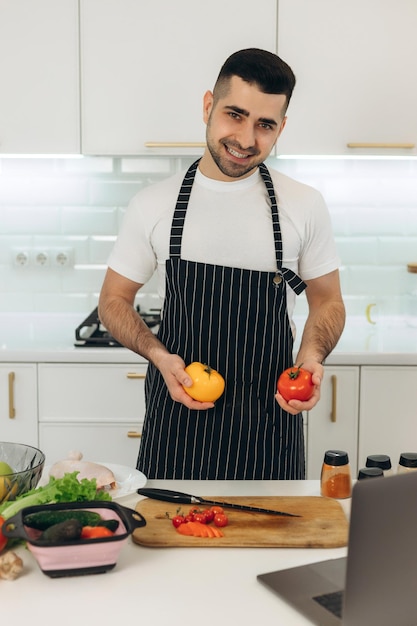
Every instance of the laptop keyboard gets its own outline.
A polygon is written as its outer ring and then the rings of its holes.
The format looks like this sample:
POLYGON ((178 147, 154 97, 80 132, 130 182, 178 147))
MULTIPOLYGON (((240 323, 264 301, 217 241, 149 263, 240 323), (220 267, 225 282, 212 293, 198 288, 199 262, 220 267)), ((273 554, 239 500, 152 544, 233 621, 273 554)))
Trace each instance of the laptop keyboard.
POLYGON ((342 617, 343 591, 338 591, 329 593, 314 597, 313 599, 336 616, 340 618, 342 617))

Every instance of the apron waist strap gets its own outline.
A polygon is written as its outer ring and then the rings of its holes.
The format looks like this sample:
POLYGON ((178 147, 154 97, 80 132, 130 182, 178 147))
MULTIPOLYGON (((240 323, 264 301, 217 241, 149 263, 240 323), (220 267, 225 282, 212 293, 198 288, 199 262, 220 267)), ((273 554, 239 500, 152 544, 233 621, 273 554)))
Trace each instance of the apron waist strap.
POLYGON ((286 268, 282 268, 282 274, 284 279, 297 295, 300 295, 306 288, 306 283, 294 272, 290 269, 286 268))

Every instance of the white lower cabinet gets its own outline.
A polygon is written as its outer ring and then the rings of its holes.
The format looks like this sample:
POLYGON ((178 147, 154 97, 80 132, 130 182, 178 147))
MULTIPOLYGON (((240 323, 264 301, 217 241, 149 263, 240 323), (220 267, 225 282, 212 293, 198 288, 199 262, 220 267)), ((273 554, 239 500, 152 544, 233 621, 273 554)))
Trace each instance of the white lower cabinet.
POLYGON ((366 457, 371 454, 386 454, 390 456, 395 472, 401 452, 417 452, 417 366, 362 366, 361 373, 360 413, 359 438, 359 463, 362 468, 365 464, 366 457))
POLYGON ((329 449, 340 449, 348 452, 353 478, 357 474, 357 446, 359 403, 359 388, 360 368, 356 366, 326 366, 324 378, 321 387, 321 398, 318 404, 307 416, 307 435, 306 450, 307 464, 306 475, 309 480, 319 479, 325 451, 329 449))
POLYGON ((86 460, 96 461, 135 466, 140 443, 141 429, 145 410, 144 391, 144 381, 147 367, 146 363, 135 365, 125 364, 81 364, 39 364, 39 443, 47 458, 47 464, 65 458, 71 450, 81 451, 86 460))
POLYGON ((0 368, 0 440, 31 445, 38 448, 37 411, 37 373, 36 364, 1 363, 0 368))
POLYGON ((40 448, 46 453, 46 464, 50 465, 67 457, 70 450, 82 451, 84 460, 125 465, 131 467, 135 467, 140 443, 141 429, 141 423, 135 424, 123 423, 119 424, 69 423, 41 423, 39 429, 40 448))

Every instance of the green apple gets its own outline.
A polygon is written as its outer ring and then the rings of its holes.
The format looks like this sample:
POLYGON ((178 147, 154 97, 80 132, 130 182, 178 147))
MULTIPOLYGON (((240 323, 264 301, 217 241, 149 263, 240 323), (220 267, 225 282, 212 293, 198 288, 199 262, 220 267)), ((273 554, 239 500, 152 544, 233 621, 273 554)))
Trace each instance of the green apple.
POLYGON ((6 475, 13 474, 14 472, 12 468, 6 462, 2 461, 0 461, 0 476, 4 476, 6 475))

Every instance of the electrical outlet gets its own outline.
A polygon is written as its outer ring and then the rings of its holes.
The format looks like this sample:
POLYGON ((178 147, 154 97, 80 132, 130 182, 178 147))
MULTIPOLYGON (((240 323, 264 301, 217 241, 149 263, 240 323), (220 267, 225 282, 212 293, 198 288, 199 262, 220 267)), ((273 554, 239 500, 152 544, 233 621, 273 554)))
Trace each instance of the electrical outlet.
POLYGON ((20 249, 14 248, 16 249, 12 249, 12 261, 15 266, 20 267, 28 266, 30 262, 30 260, 29 251, 25 249, 20 249))
POLYGON ((34 249, 33 252, 33 257, 35 265, 40 266, 48 266, 49 264, 49 255, 47 251, 42 249, 34 249))
POLYGON ((51 257, 52 261, 55 266, 66 267, 73 267, 73 249, 68 247, 64 247, 62 248, 57 248, 51 249, 51 257))

